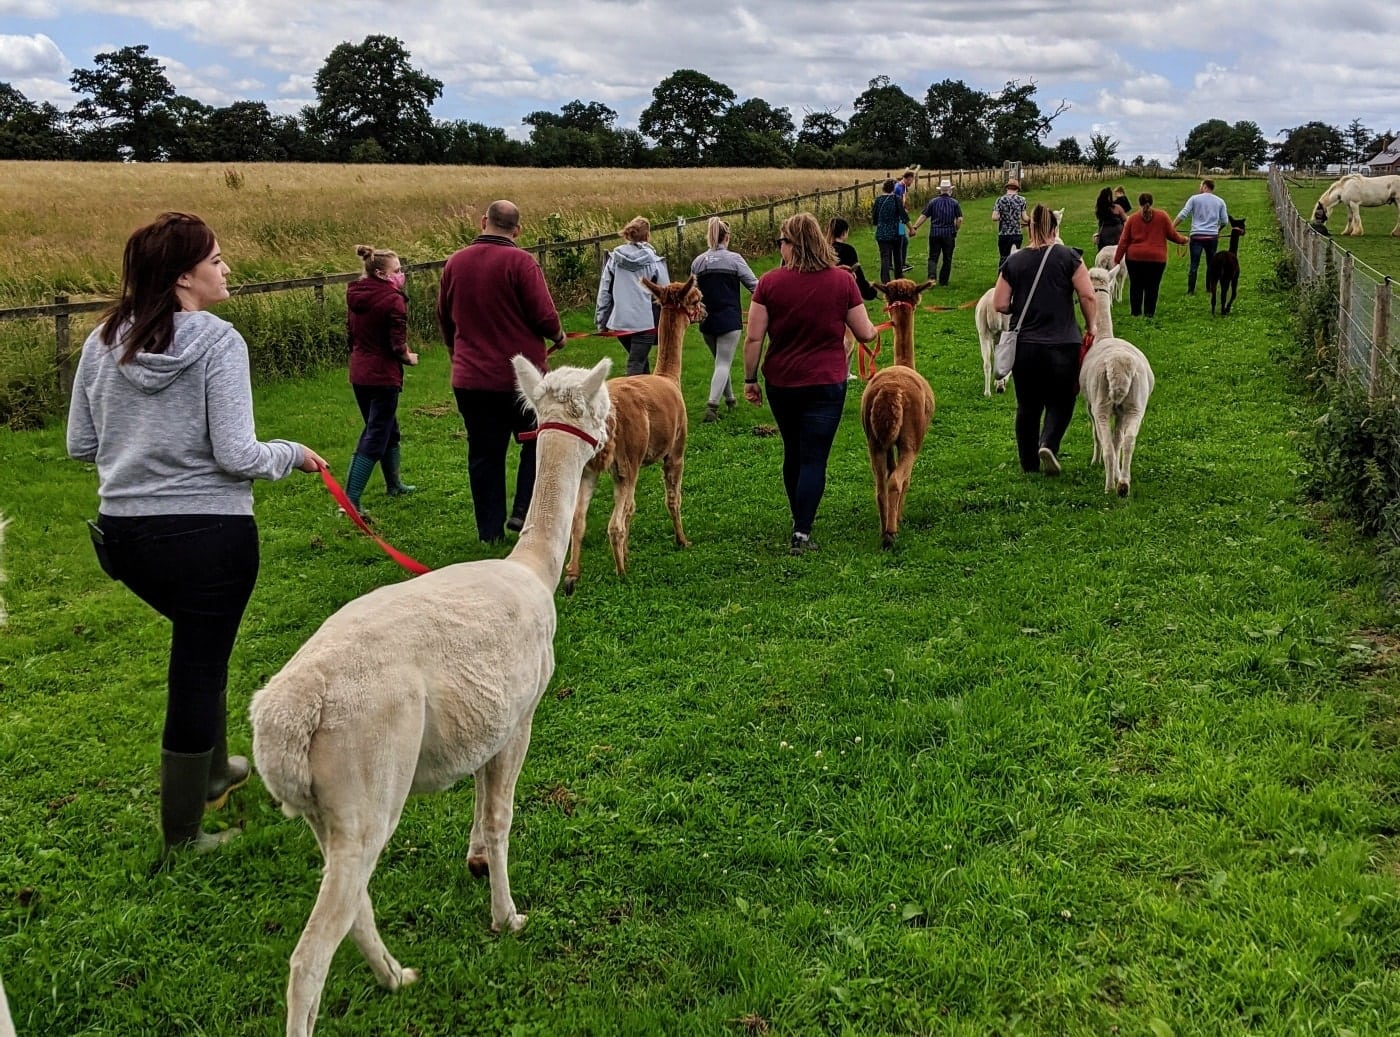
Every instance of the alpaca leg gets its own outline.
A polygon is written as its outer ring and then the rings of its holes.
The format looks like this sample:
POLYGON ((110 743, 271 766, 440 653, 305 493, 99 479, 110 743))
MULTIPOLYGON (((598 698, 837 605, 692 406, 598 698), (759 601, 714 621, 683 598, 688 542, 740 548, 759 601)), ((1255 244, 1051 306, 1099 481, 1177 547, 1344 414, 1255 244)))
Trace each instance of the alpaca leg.
POLYGON ((625 575, 630 525, 635 510, 636 472, 625 474, 617 472, 614 478, 614 506, 609 522, 608 533, 611 544, 616 570, 619 576, 625 575))
POLYGON ((682 481, 684 466, 684 441, 683 436, 673 453, 667 455, 662 459, 663 477, 665 488, 666 505, 672 519, 675 541, 677 547, 687 547, 691 545, 684 534, 681 515, 682 481))
POLYGON ((1141 410, 1125 415, 1120 423, 1119 436, 1121 444, 1122 458, 1116 484, 1118 496, 1125 497, 1130 493, 1132 459, 1136 440, 1144 415, 1141 410))
POLYGON ((992 396, 993 380, 993 352, 992 339, 990 333, 982 333, 979 328, 979 339, 984 371, 984 396, 988 397, 992 396))
MULTIPOLYGON (((598 472, 586 467, 581 480, 572 523, 569 556, 563 588, 566 595, 572 594, 580 577, 581 571, 581 545, 586 530, 587 514, 597 484, 598 472)), ((475 837, 472 844, 476 845, 475 837)))
POLYGON ((869 454, 882 540, 882 547, 889 547, 891 543, 887 540, 888 518, 889 468, 887 458, 887 451, 871 440, 867 440, 869 454))
POLYGON ((482 792, 483 779, 480 770, 473 775, 474 816, 470 835, 467 862, 470 873, 477 878, 487 877, 489 873, 489 865, 485 845, 483 819, 485 797, 482 792))
POLYGON ((891 482, 890 523, 888 527, 891 541, 897 536, 903 513, 908 490, 912 479, 912 471, 918 455, 918 447, 912 443, 902 443, 898 452, 898 459, 892 474, 891 482))
POLYGON ((1095 442, 1100 452, 1105 466, 1105 492, 1112 492, 1116 480, 1117 452, 1107 407, 1093 414, 1095 442))
POLYGON ((483 818, 484 837, 490 869, 492 932, 518 931, 526 924, 527 916, 517 912, 510 891, 508 867, 508 848, 510 828, 513 821, 513 803, 516 782, 528 748, 531 734, 532 716, 525 716, 498 753, 482 767, 479 794, 485 803, 483 818))

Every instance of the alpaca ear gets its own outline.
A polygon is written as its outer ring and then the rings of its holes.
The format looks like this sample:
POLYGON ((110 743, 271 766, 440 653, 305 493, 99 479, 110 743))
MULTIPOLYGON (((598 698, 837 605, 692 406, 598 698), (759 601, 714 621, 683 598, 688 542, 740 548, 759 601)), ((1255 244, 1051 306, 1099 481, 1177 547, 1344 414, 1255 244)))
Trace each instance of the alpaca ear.
POLYGON ((883 295, 887 295, 888 291, 888 287, 886 284, 878 282, 872 282, 870 286, 883 295))
POLYGON ((688 278, 684 285, 682 293, 683 296, 688 294, 696 286, 696 276, 692 273, 688 278))
POLYGON ((612 359, 605 356, 591 369, 583 384, 584 391, 589 398, 593 397, 604 386, 611 369, 612 359))
POLYGON ((533 411, 533 403, 538 397, 539 392, 543 377, 531 362, 520 353, 512 357, 511 362, 516 374, 517 381, 522 398, 530 404, 533 411))
POLYGON ((642 277, 640 283, 655 297, 659 300, 661 296, 661 286, 646 277, 642 277))
POLYGON ((916 285, 915 291, 920 294, 933 286, 935 282, 931 278, 920 284, 916 285))

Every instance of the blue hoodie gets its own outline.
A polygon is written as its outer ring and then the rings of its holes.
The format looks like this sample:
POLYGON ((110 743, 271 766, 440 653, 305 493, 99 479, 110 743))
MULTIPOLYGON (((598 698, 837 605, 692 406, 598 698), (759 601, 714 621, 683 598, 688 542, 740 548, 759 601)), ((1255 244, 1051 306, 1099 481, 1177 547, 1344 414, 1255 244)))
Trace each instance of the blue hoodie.
POLYGON ((600 329, 619 331, 644 331, 656 328, 656 318, 653 312, 654 297, 641 283, 643 276, 660 285, 669 284, 670 278, 664 258, 659 256, 649 243, 627 242, 608 253, 597 295, 594 325, 600 329))

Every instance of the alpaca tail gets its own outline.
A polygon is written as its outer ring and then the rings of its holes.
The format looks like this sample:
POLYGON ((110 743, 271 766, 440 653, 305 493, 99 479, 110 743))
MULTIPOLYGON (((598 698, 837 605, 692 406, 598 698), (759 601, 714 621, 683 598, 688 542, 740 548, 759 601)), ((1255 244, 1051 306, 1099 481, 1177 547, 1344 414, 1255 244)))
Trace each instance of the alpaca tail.
POLYGON ((905 394, 900 389, 886 384, 867 390, 867 396, 862 402, 862 424, 872 450, 883 449, 891 466, 895 463, 895 448, 900 430, 903 426, 905 417, 905 394))
POLYGON ((253 737, 253 751, 256 767, 266 787, 281 804, 284 814, 290 817, 299 816, 315 808, 310 761, 311 740, 320 725, 324 700, 324 677, 312 670, 317 685, 314 689, 305 685, 305 676, 292 677, 279 673, 254 696, 250 709, 253 737))
POLYGON ((1105 372, 1108 388, 1109 401, 1114 408, 1118 407, 1127 399, 1132 389, 1134 374, 1132 358, 1125 356, 1114 356, 1108 359, 1105 372))

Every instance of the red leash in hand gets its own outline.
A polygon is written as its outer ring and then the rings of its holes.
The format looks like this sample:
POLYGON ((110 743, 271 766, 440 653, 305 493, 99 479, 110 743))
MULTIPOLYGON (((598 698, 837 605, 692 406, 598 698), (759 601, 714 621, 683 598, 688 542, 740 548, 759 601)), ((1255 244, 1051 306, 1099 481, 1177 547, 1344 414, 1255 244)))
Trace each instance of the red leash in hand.
POLYGON ((433 570, 394 548, 372 531, 328 469, 323 467, 320 471, 322 480, 330 494, 344 511, 361 530, 372 538, 387 555, 405 569, 414 575, 421 575, 433 570))

